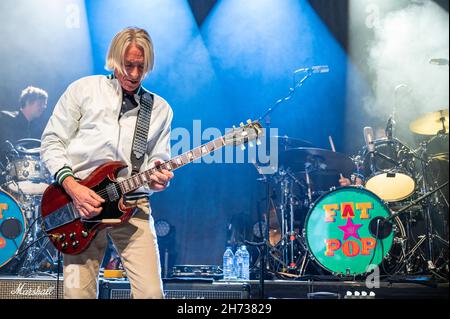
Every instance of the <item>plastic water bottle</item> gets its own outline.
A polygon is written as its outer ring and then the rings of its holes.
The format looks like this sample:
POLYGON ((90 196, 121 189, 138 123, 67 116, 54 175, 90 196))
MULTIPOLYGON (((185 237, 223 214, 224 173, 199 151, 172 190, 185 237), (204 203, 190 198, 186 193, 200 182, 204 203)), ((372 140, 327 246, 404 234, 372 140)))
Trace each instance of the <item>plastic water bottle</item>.
POLYGON ((250 270, 249 272, 250 266, 250 255, 245 245, 242 245, 240 249, 241 251, 242 264, 241 277, 240 279, 243 280, 249 280, 250 278, 250 270))
POLYGON ((223 279, 226 280, 235 280, 236 278, 234 263, 235 263, 235 256, 231 248, 232 247, 227 247, 224 253, 223 258, 223 279))
POLYGON ((236 278, 238 280, 243 280, 243 257, 241 247, 239 247, 236 252, 235 255, 235 260, 236 278))

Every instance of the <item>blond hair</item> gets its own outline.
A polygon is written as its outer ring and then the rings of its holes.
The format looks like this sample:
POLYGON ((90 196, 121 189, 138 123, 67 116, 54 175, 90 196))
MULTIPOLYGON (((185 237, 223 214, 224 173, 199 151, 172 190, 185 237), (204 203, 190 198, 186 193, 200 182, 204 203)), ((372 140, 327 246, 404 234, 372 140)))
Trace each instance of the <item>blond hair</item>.
POLYGON ((128 27, 116 34, 111 43, 107 55, 105 69, 109 71, 117 70, 122 74, 128 75, 124 65, 124 59, 125 53, 130 44, 135 44, 144 51, 144 67, 143 78, 153 69, 154 63, 154 57, 153 44, 150 36, 144 29, 133 27, 128 27))
POLYGON ((19 100, 19 106, 22 110, 27 104, 27 103, 32 102, 38 100, 46 100, 48 99, 48 95, 46 91, 37 87, 29 86, 23 90, 22 91, 19 100))

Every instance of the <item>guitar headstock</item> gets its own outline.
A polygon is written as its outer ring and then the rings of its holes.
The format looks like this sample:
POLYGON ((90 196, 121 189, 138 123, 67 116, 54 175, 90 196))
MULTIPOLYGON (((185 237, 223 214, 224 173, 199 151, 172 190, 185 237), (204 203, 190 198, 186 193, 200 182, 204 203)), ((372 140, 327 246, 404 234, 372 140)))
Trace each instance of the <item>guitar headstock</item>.
POLYGON ((253 145, 252 141, 255 140, 257 145, 261 144, 259 140, 259 137, 264 135, 263 129, 261 124, 257 121, 247 120, 247 124, 241 123, 239 127, 233 127, 233 129, 224 136, 225 145, 241 145, 241 149, 245 149, 244 144, 248 143, 251 148, 253 145))

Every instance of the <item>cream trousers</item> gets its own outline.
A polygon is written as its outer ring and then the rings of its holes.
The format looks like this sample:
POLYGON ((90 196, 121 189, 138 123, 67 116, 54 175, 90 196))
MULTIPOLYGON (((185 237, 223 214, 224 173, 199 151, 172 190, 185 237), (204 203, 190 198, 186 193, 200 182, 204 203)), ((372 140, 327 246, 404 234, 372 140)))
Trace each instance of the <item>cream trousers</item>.
POLYGON ((141 299, 159 299, 164 298, 157 238, 149 206, 149 200, 145 198, 126 203, 136 206, 136 212, 130 220, 118 226, 100 230, 87 249, 78 255, 64 255, 64 298, 77 299, 93 299, 97 297, 99 268, 107 246, 107 235, 109 235, 118 251, 130 282, 132 298, 141 299))

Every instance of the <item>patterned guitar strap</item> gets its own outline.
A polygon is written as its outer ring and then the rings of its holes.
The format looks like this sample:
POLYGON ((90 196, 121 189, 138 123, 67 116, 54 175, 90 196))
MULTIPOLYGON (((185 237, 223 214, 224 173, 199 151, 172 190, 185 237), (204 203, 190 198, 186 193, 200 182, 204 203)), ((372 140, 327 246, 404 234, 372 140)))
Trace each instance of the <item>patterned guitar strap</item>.
POLYGON ((154 99, 152 94, 146 92, 141 95, 140 102, 141 107, 138 114, 134 135, 132 149, 131 153, 132 175, 138 174, 144 160, 147 147, 147 141, 154 99))

